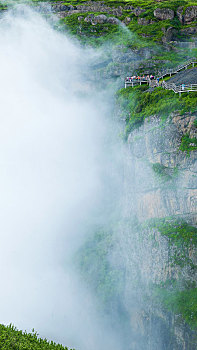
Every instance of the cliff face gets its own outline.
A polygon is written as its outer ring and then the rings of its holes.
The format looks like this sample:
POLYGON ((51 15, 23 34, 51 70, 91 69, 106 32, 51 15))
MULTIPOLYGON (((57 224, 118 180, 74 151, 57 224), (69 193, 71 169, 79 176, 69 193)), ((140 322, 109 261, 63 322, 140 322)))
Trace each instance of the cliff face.
POLYGON ((196 229, 197 219, 197 151, 180 151, 185 135, 192 139, 196 137, 196 129, 195 125, 196 115, 174 113, 164 122, 156 115, 146 119, 143 125, 129 134, 125 182, 125 196, 126 200, 125 215, 127 222, 122 228, 122 237, 119 243, 120 255, 124 256, 122 263, 126 271, 125 298, 130 315, 131 328, 138 340, 132 344, 132 348, 137 350, 141 339, 143 349, 180 350, 195 350, 197 345, 196 332, 196 305, 197 259, 196 229), (141 305, 140 309, 133 305, 141 305))
POLYGON ((194 122, 197 116, 188 114, 181 116, 178 114, 174 114, 163 123, 159 117, 155 116, 148 118, 140 128, 129 134, 128 143, 133 168, 132 181, 134 181, 136 214, 140 221, 142 221, 153 218, 158 218, 175 215, 180 215, 194 223, 197 222, 196 202, 197 194, 197 160, 195 150, 189 153, 180 151, 181 141, 184 135, 188 134, 191 138, 197 136, 196 129, 194 122))

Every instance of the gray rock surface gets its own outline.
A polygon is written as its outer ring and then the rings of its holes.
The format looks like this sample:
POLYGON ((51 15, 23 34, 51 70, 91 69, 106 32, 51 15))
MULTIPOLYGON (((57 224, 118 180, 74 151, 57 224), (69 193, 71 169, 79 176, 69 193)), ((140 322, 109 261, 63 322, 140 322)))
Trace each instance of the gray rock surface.
MULTIPOLYGON (((93 14, 89 14, 88 16, 84 18, 84 21, 93 25, 99 24, 103 24, 108 23, 118 25, 120 21, 117 18, 113 17, 108 17, 105 15, 100 15, 96 16, 93 14)), ((79 21, 82 21, 84 17, 80 16, 78 18, 79 21)))
POLYGON ((197 33, 197 28, 196 26, 194 27, 190 27, 184 28, 180 30, 181 33, 187 36, 196 35, 197 33))
POLYGON ((168 8, 158 8, 154 11, 154 15, 157 19, 164 20, 168 20, 168 19, 172 20, 174 17, 174 11, 168 8))
POLYGON ((195 66, 195 68, 184 70, 179 72, 175 75, 168 81, 171 83, 180 84, 184 83, 185 84, 197 84, 197 69, 195 66))
POLYGON ((184 23, 187 24, 192 23, 192 22, 197 20, 197 6, 190 6, 186 8, 184 15, 184 23))
POLYGON ((180 215, 184 216, 188 213, 197 221, 197 180, 194 188, 187 185, 195 174, 191 169, 197 161, 196 152, 194 150, 189 157, 183 152, 179 150, 181 139, 184 134, 188 134, 192 137, 197 137, 196 129, 194 125, 195 116, 188 115, 182 116, 175 114, 161 127, 161 120, 156 116, 146 119, 144 125, 130 134, 128 141, 132 159, 132 163, 135 169, 134 173, 139 175, 132 178, 135 183, 135 207, 131 210, 135 211, 137 216, 140 221, 156 217, 164 217, 174 215, 180 215), (150 164, 159 163, 169 169, 170 172, 172 168, 178 167, 180 171, 180 177, 173 186, 173 191, 171 190, 173 180, 166 183, 164 187, 159 184, 154 176, 147 176, 150 172, 150 164), (187 176, 184 175, 187 169, 187 176))
POLYGON ((179 19, 182 24, 189 24, 197 20, 197 6, 190 6, 185 9, 185 12, 183 6, 180 6, 177 10, 177 15, 179 19))
POLYGON ((167 28, 162 28, 163 33, 164 31, 164 35, 162 39, 162 40, 164 43, 169 42, 175 40, 178 32, 177 29, 176 29, 173 27, 168 27, 170 28, 165 29, 167 28))
POLYGON ((141 25, 148 25, 150 22, 150 20, 145 18, 138 18, 138 24, 141 25))

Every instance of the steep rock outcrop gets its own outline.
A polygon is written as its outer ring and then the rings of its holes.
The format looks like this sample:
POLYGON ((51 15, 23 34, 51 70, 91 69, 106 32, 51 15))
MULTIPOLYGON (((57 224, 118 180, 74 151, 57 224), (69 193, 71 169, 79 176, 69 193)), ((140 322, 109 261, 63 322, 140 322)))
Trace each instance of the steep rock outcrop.
POLYGON ((184 7, 182 6, 180 6, 177 10, 177 15, 179 19, 182 24, 189 24, 197 20, 197 6, 191 6, 187 7, 184 11, 184 7))
POLYGON ((197 195, 197 171, 196 173, 197 165, 196 152, 191 152, 190 156, 179 150, 182 137, 186 132, 192 137, 196 136, 194 124, 195 116, 181 116, 175 113, 161 128, 161 120, 156 116, 151 117, 145 121, 144 125, 131 133, 128 139, 129 148, 133 158, 133 163, 135 166, 135 173, 140 174, 135 179, 135 186, 136 190, 135 197, 135 202, 136 214, 141 221, 156 217, 164 217, 174 215, 189 215, 192 221, 197 221, 197 210, 196 212, 197 199, 195 199, 197 195), (169 177, 169 181, 165 182, 162 186, 158 184, 157 179, 151 176, 152 172, 151 164, 159 163, 168 169, 170 176, 170 171, 177 167, 179 175, 175 183, 174 180, 169 177))
POLYGON ((174 17, 174 11, 168 8, 158 8, 154 11, 154 15, 157 19, 164 20, 169 20, 167 19, 172 20, 174 17))
POLYGON ((192 23, 192 22, 197 20, 197 6, 189 6, 191 7, 187 7, 184 14, 184 23, 187 24, 192 23))
POLYGON ((182 316, 180 311, 176 311, 177 296, 184 292, 184 300, 190 300, 190 294, 197 282, 197 249, 191 239, 183 242, 182 234, 194 230, 197 224, 197 151, 193 151, 189 154, 180 150, 182 136, 187 135, 192 138, 197 137, 195 122, 197 115, 174 113, 163 122, 158 116, 153 116, 145 120, 143 125, 130 133, 128 140, 128 156, 125 174, 125 196, 126 200, 125 213, 127 220, 122 229, 121 240, 118 245, 119 254, 124 257, 123 265, 126 271, 125 299, 130 301, 128 308, 131 314, 131 327, 137 338, 137 342, 132 344, 134 350, 139 348, 139 338, 141 342, 140 346, 145 350, 150 349, 172 350, 195 350, 197 345, 196 333, 185 320, 182 316), (173 306, 166 309, 166 303, 162 304, 162 300, 173 306), (139 308, 132 306, 140 304, 139 308), (174 306, 175 311, 171 312, 174 306), (136 286, 132 290, 131 286, 136 286), (128 217, 131 221, 129 224, 128 217))

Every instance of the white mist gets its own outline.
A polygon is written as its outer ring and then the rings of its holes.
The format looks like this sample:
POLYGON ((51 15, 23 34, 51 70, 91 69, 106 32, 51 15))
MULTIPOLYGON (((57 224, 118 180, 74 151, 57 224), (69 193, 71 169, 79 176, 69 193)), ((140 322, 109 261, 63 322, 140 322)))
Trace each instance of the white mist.
POLYGON ((95 300, 85 288, 69 266, 69 262, 84 239, 87 221, 92 220, 92 214, 96 207, 100 207, 104 196, 103 174, 108 173, 109 157, 106 153, 106 137, 109 125, 105 119, 109 109, 98 96, 80 97, 85 90, 87 96, 89 91, 83 76, 88 60, 94 53, 84 51, 78 47, 68 38, 56 32, 37 14, 26 8, 18 8, 15 13, 7 13, 0 21, 0 217, 0 270, 1 279, 0 302, 0 322, 6 324, 13 323, 17 328, 25 330, 36 329, 40 335, 82 350, 120 349, 120 344, 103 319, 98 316, 94 306, 95 300))

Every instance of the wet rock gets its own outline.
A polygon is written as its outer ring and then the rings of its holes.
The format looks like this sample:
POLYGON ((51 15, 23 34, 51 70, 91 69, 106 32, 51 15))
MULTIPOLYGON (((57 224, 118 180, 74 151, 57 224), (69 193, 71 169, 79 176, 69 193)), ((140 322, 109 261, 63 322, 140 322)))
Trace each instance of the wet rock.
POLYGON ((132 10, 132 12, 135 8, 131 5, 127 5, 129 6, 125 6, 124 9, 127 10, 132 10))
POLYGON ((184 23, 184 19, 183 12, 184 8, 185 7, 182 6, 178 7, 177 11, 177 15, 179 19, 179 21, 183 24, 184 23))
POLYGON ((196 35, 197 33, 197 27, 186 27, 188 28, 181 29, 181 31, 180 32, 185 35, 189 36, 190 35, 196 35))
POLYGON ((173 27, 168 27, 170 28, 165 29, 167 28, 162 28, 162 30, 164 33, 164 38, 163 36, 162 40, 164 43, 172 41, 176 38, 177 32, 177 30, 173 27))
POLYGON ((88 23, 92 22, 93 18, 94 20, 94 16, 95 15, 92 14, 88 15, 88 16, 84 18, 84 21, 88 23))
POLYGON ((119 20, 117 18, 113 17, 109 17, 108 19, 107 17, 107 23, 114 24, 118 25, 119 24, 119 20))
POLYGON ((147 10, 140 8, 138 7, 134 9, 133 12, 136 16, 139 16, 147 10))
POLYGON ((124 22, 127 26, 131 21, 131 18, 129 17, 125 17, 124 22))
MULTIPOLYGON (((95 25, 99 23, 99 24, 103 24, 107 23, 114 24, 118 25, 119 24, 119 20, 117 18, 113 17, 108 17, 104 15, 100 15, 96 16, 93 14, 91 14, 84 18, 84 19, 85 22, 90 23, 93 25, 95 25)), ((78 19, 80 22, 83 18, 82 16, 79 16, 78 19)))
POLYGON ((192 22, 197 20, 197 6, 190 6, 186 8, 184 16, 184 23, 187 24, 192 23, 192 22))
POLYGON ((92 22, 92 24, 98 24, 96 23, 103 24, 107 22, 107 16, 103 15, 97 15, 99 16, 94 16, 94 18, 92 22))
POLYGON ((83 20, 83 16, 79 16, 78 19, 79 23, 80 22, 83 20))
POLYGON ((109 13, 115 16, 120 17, 122 16, 122 10, 118 9, 115 9, 109 12, 109 13))
POLYGON ((52 11, 57 12, 70 11, 74 10, 74 6, 70 5, 58 4, 54 4, 56 5, 52 5, 52 11))
POLYGON ((168 19, 172 20, 174 17, 174 11, 168 8, 157 8, 154 12, 154 16, 159 19, 162 20, 168 20, 168 19))
POLYGON ((145 18, 138 18, 138 24, 141 25, 148 25, 150 22, 150 20, 145 18))
POLYGON ((185 7, 181 6, 177 9, 177 15, 179 19, 182 24, 189 24, 197 20, 197 6, 190 6, 186 8, 185 13, 184 12, 184 8, 185 7))

